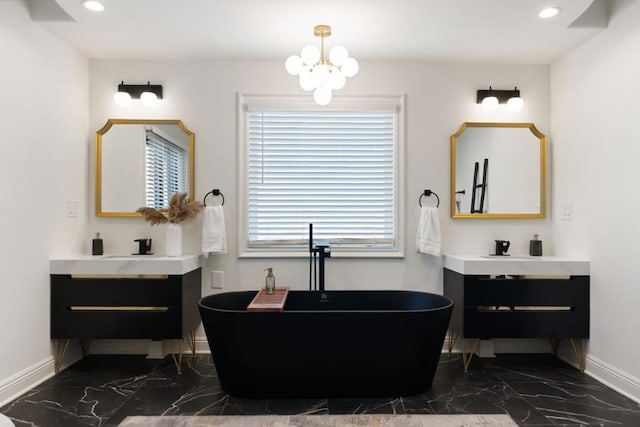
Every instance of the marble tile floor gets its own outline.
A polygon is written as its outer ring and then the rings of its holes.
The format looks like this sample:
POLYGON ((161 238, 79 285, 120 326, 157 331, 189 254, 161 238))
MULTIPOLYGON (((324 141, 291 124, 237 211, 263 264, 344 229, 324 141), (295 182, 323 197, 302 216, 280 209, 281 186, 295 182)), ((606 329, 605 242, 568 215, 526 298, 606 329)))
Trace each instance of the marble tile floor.
POLYGON ((383 398, 317 399, 242 399, 227 395, 221 388, 210 355, 201 355, 183 360, 183 375, 178 375, 170 357, 160 361, 147 359, 143 356, 92 355, 82 360, 1 408, 0 412, 11 418, 17 427, 28 426, 46 427, 51 426, 117 426, 128 416, 227 415, 428 414, 507 414, 520 426, 566 426, 587 425, 610 426, 640 426, 640 405, 607 387, 551 355, 499 355, 494 359, 473 358, 468 374, 463 372, 460 354, 442 354, 431 389, 421 395, 383 398))

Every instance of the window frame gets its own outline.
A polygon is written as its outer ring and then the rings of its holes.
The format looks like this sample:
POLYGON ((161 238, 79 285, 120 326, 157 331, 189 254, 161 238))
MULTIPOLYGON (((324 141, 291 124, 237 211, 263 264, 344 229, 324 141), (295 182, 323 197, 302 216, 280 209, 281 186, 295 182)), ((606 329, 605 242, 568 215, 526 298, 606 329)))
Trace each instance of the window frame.
POLYGON ((395 112, 394 153, 394 188, 395 204, 394 209, 395 247, 391 249, 356 249, 358 250, 332 248, 332 257, 337 258, 363 257, 368 258, 404 258, 404 169, 405 135, 405 95, 373 96, 336 96, 329 105, 320 107, 314 103, 311 96, 299 95, 263 95, 238 93, 238 131, 237 135, 238 153, 238 236, 238 258, 303 258, 308 256, 307 249, 249 248, 248 243, 248 140, 248 122, 246 113, 251 108, 267 108, 275 110, 326 110, 340 111, 344 110, 391 109, 395 112))

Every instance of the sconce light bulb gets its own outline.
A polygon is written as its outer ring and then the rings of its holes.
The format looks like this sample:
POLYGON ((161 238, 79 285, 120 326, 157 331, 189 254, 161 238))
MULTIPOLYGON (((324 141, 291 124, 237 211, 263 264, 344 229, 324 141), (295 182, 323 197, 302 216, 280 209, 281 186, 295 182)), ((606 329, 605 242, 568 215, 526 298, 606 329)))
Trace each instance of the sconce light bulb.
POLYGON ((114 95, 114 102, 119 106, 123 107, 128 106, 131 102, 131 97, 129 93, 125 92, 116 92, 114 95))
POLYGON ((497 97, 493 96, 489 96, 484 98, 482 102, 482 106, 485 111, 491 111, 496 109, 499 103, 497 97))
POLYGON ((511 111, 515 112, 519 111, 523 108, 524 102, 522 98, 520 97, 511 97, 507 102, 507 108, 511 111))
POLYGON ((140 97, 140 100, 143 105, 150 107, 154 106, 157 102, 157 97, 155 93, 151 92, 143 92, 140 97))

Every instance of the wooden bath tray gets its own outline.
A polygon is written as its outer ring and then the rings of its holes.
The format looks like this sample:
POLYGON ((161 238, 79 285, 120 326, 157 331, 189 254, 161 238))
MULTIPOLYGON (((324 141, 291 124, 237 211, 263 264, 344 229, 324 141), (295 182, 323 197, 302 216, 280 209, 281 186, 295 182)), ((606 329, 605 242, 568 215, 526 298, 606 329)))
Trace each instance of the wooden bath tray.
POLYGON ((289 291, 289 287, 280 287, 275 289, 275 294, 267 295, 265 289, 261 289, 247 307, 247 311, 252 312, 280 312, 284 311, 284 307, 289 291))

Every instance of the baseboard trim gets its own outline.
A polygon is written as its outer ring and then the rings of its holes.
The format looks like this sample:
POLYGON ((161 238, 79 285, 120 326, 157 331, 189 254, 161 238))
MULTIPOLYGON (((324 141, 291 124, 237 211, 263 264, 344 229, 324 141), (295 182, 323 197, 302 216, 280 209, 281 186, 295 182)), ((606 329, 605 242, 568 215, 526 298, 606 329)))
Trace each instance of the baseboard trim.
POLYGON ((587 355, 586 358, 587 363, 585 372, 590 376, 596 379, 609 387, 640 404, 640 379, 637 378, 611 365, 592 355, 587 355))
POLYGON ((14 400, 29 390, 45 381, 55 375, 54 365, 54 361, 53 357, 49 357, 40 361, 4 380, 0 381, 0 407, 1 407, 14 400))

